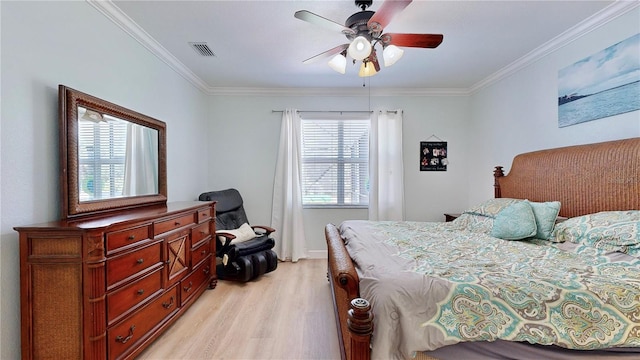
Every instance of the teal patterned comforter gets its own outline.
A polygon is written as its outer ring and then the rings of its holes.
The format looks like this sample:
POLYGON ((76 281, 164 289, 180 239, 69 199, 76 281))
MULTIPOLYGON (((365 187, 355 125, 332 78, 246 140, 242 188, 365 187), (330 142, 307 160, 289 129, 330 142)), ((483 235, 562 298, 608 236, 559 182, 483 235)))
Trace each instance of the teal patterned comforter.
POLYGON ((493 341, 498 339, 543 344, 554 344, 565 348, 586 350, 613 347, 640 347, 640 259, 587 246, 555 243, 542 240, 506 241, 483 234, 456 229, 451 223, 387 222, 347 221, 339 227, 359 273, 361 296, 371 301, 374 313, 375 329, 372 345, 372 358, 388 359, 410 357, 417 351, 432 350, 447 345, 465 341, 493 341))

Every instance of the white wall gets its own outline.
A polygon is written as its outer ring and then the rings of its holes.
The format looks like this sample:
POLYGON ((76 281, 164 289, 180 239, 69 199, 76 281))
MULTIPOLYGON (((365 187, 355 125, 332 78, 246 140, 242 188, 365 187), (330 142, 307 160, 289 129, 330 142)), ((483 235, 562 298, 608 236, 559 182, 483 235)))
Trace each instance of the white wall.
POLYGON ((206 134, 200 130, 207 125, 207 96, 181 77, 86 2, 13 2, 1 1, 1 89, 2 97, 0 142, 1 164, 0 292, 0 359, 16 359, 20 357, 19 255, 17 234, 12 227, 59 219, 58 141, 57 86, 63 84, 167 122, 168 194, 170 200, 193 200, 206 183, 206 165, 196 165, 206 151, 206 134))
POLYGON ((605 141, 640 136, 640 110, 562 128, 558 128, 557 103, 558 92, 557 83, 558 71, 580 60, 638 33, 640 29, 640 7, 629 12, 577 39, 507 78, 479 91, 471 97, 471 114, 469 165, 469 200, 472 205, 493 196, 493 178, 490 170, 493 166, 502 165, 508 170, 514 155, 524 152, 556 147, 605 141))
MULTIPOLYGON (((305 110, 329 110, 404 109, 404 153, 406 210, 407 220, 441 221, 443 212, 457 212, 493 196, 493 167, 501 164, 507 171, 515 154, 546 148, 640 136, 640 111, 633 112, 564 128, 557 127, 557 72, 564 67, 639 32, 639 10, 635 9, 600 27, 511 75, 496 82, 467 97, 445 96, 373 96, 370 101, 366 90, 359 96, 304 95, 304 90, 297 95, 281 94, 270 96, 240 95, 214 95, 211 104, 210 135, 216 138, 211 152, 218 154, 210 164, 209 188, 238 187, 245 199, 251 222, 269 224, 271 211, 271 196, 281 113, 270 112, 290 107, 305 110), (450 164, 446 173, 418 172, 418 143, 434 134, 448 143, 450 164), (236 166, 239 162, 245 165, 244 171, 236 166), (257 180, 258 174, 264 175, 264 181, 257 180)), ((349 218, 366 218, 366 211, 306 209, 304 215, 308 249, 321 254, 325 249, 323 229, 327 222, 338 223, 349 218)))
MULTIPOLYGON (((368 91, 364 90, 362 95, 337 96, 317 95, 279 95, 275 96, 237 95, 214 95, 211 102, 212 118, 209 127, 209 136, 213 139, 211 151, 214 155, 209 165, 209 191, 235 186, 241 193, 245 201, 245 208, 251 223, 270 225, 273 184, 282 113, 271 111, 292 108, 303 110, 335 110, 404 109, 403 142, 407 220, 444 221, 443 212, 458 210, 466 205, 467 152, 468 96, 373 96, 369 105, 368 91), (446 172, 419 172, 419 143, 434 135, 448 142, 448 152, 450 163, 446 172)), ((324 226, 329 222, 337 224, 346 219, 363 219, 367 217, 367 210, 306 209, 304 215, 308 249, 312 254, 325 255, 324 226)))

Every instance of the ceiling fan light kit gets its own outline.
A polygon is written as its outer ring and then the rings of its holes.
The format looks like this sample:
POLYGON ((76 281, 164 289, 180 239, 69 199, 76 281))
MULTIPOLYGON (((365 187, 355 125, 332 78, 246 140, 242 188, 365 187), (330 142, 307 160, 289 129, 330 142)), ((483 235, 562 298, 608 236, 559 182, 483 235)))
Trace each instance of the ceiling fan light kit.
POLYGON ((443 34, 419 34, 387 33, 383 34, 384 28, 396 14, 408 6, 413 0, 385 0, 376 12, 365 10, 372 4, 372 0, 355 0, 356 6, 360 7, 362 11, 352 14, 343 25, 305 10, 298 11, 293 15, 298 19, 333 30, 339 30, 351 42, 336 47, 303 61, 303 63, 310 63, 316 60, 329 58, 328 65, 334 70, 342 74, 346 74, 346 54, 354 59, 354 64, 358 61, 362 61, 358 75, 364 77, 375 75, 380 69, 376 52, 375 46, 379 44, 383 47, 383 58, 385 67, 393 65, 403 56, 404 52, 400 47, 435 48, 443 41, 443 34))
POLYGON ((377 71, 374 66, 371 62, 365 61, 366 62, 362 62, 358 75, 361 77, 368 77, 377 74, 377 71))
POLYGON ((329 67, 330 67, 337 72, 344 74, 346 73, 346 68, 347 62, 346 58, 344 54, 341 53, 336 55, 328 62, 329 67))
POLYGON ((385 67, 388 67, 394 64, 403 56, 404 52, 404 50, 403 50, 398 47, 394 45, 388 45, 384 48, 383 53, 383 59, 385 67))
POLYGON ((108 121, 104 119, 103 115, 95 111, 87 109, 86 108, 84 113, 80 118, 80 119, 90 121, 95 123, 106 122, 108 121))
POLYGON ((363 60, 368 57, 371 53, 372 46, 370 40, 363 36, 358 36, 352 41, 348 48, 348 54, 354 59, 358 61, 363 60))

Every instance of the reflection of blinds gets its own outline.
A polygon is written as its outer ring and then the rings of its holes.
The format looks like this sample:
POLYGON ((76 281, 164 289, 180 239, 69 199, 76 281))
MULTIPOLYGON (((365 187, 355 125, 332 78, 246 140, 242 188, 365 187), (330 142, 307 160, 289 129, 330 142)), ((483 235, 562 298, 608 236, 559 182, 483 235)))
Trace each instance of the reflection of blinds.
POLYGON ((124 173, 126 138, 126 122, 105 116, 104 120, 96 122, 80 118, 78 122, 79 130, 78 152, 79 156, 79 185, 80 201, 87 201, 122 196, 124 173))
POLYGON ((368 206, 368 196, 369 174, 368 168, 369 148, 369 120, 318 120, 302 119, 302 171, 303 205, 368 206))

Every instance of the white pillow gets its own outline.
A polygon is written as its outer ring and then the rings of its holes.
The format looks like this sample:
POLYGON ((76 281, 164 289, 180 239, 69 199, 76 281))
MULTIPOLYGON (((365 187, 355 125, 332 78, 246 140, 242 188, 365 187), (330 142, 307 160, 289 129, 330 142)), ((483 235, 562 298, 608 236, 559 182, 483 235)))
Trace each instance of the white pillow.
POLYGON ((228 233, 233 235, 236 237, 231 242, 231 244, 234 244, 246 241, 254 238, 257 236, 254 231, 248 223, 243 223, 238 229, 232 230, 219 230, 215 233, 228 233))

